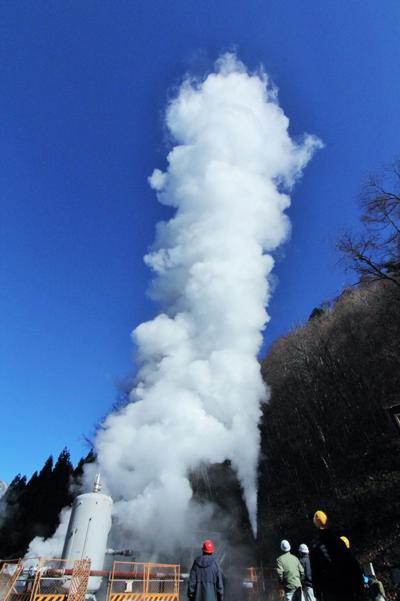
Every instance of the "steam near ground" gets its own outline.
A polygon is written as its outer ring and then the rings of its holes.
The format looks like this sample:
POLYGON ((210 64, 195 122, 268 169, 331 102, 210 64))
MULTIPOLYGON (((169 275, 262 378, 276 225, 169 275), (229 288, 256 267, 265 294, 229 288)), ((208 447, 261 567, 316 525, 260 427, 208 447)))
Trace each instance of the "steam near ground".
POLYGON ((97 464, 88 466, 85 476, 87 487, 91 488, 95 472, 101 472, 106 492, 114 498, 114 539, 135 541, 135 547, 163 553, 190 545, 197 532, 211 523, 214 507, 194 502, 188 474, 201 465, 230 461, 239 478, 254 535, 257 527, 257 491, 256 478, 260 439, 258 426, 261 404, 269 396, 261 378, 257 357, 262 341, 262 331, 269 319, 266 309, 271 293, 270 275, 274 265, 271 253, 288 238, 290 223, 284 212, 290 205, 288 192, 321 142, 308 134, 297 144, 288 134, 289 121, 278 104, 277 93, 263 71, 252 73, 232 54, 225 54, 216 63, 215 70, 203 79, 187 78, 167 108, 165 121, 174 145, 167 157, 166 171, 155 169, 149 180, 160 202, 176 209, 170 221, 157 224, 156 242, 144 261, 155 274, 150 293, 160 306, 160 313, 152 320, 138 326, 133 333, 140 367, 129 404, 119 412, 108 416, 96 438, 97 464))
POLYGON ((41 537, 35 537, 30 543, 26 557, 35 558, 43 557, 56 558, 61 557, 65 538, 67 532, 69 520, 71 513, 71 508, 65 507, 61 512, 59 517, 60 521, 58 528, 52 537, 45 540, 41 537))

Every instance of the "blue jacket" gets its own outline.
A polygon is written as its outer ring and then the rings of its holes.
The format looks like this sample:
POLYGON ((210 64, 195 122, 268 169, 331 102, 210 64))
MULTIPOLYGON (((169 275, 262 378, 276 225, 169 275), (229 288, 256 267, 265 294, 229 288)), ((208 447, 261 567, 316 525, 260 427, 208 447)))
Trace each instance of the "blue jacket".
POLYGON ((195 559, 190 572, 188 588, 188 598, 192 601, 223 601, 223 597, 224 591, 222 574, 218 564, 212 555, 204 554, 195 559))

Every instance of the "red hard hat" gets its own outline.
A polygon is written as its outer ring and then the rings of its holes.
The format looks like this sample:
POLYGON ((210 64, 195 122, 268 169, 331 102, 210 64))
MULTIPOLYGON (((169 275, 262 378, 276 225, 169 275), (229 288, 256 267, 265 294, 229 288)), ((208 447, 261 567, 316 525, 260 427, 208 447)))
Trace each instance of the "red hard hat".
POLYGON ((215 553, 214 552, 214 544, 212 540, 206 539, 203 543, 202 549, 204 553, 209 554, 215 553))

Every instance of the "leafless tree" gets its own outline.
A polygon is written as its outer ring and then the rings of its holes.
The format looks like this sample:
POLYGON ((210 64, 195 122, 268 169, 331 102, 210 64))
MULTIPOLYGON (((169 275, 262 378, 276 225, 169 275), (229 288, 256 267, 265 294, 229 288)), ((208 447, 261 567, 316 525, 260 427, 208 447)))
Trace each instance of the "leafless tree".
POLYGON ((344 233, 339 240, 337 245, 348 265, 359 277, 359 281, 368 280, 389 280, 400 287, 400 160, 398 162, 385 168, 378 174, 371 176, 360 194, 361 215, 360 220, 363 226, 363 230, 361 234, 344 233))

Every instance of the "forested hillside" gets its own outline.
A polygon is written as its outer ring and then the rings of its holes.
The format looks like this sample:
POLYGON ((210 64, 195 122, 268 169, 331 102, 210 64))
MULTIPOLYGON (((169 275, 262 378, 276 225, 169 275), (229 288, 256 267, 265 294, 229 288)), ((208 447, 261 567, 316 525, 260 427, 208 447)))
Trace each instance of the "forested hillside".
POLYGON ((259 482, 259 528, 263 546, 267 545, 273 530, 272 540, 281 537, 309 538, 313 512, 320 507, 332 514, 340 527, 360 549, 371 544, 375 536, 390 534, 400 527, 400 499, 398 493, 400 482, 400 432, 386 407, 399 402, 400 368, 400 288, 387 281, 366 284, 344 292, 331 308, 315 312, 308 323, 275 343, 262 364, 262 372, 271 389, 271 400, 264 408, 262 427, 262 457, 259 482))

